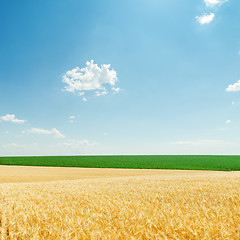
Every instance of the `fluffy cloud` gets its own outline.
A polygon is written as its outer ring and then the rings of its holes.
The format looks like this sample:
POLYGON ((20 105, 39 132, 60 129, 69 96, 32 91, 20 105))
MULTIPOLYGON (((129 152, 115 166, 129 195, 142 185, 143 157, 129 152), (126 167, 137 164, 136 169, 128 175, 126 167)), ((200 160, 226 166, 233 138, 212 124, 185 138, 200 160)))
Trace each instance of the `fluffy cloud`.
POLYGON ((89 140, 83 139, 85 140, 68 140, 67 142, 63 143, 64 146, 71 149, 76 150, 77 150, 87 147, 94 146, 98 143, 94 142, 90 142, 89 140))
POLYGON ((206 5, 206 6, 210 7, 214 7, 214 6, 222 4, 228 0, 204 0, 204 2, 206 5))
POLYGON ((231 120, 226 120, 226 124, 230 124, 231 122, 231 120))
POLYGON ((199 17, 199 16, 196 17, 197 21, 201 24, 208 24, 213 21, 213 20, 215 16, 215 14, 213 13, 209 13, 211 14, 206 14, 199 17))
POLYGON ((57 138, 64 138, 65 136, 61 133, 55 128, 54 128, 50 130, 43 129, 37 128, 31 128, 31 129, 27 131, 30 133, 37 134, 48 135, 52 135, 57 138))
POLYGON ((4 116, 0 117, 1 120, 8 122, 16 123, 20 124, 26 122, 26 120, 23 120, 17 119, 15 115, 13 114, 7 114, 4 116))
MULTIPOLYGON (((67 71, 62 80, 66 85, 65 90, 69 92, 77 92, 80 96, 84 94, 86 90, 87 91, 95 91, 96 96, 106 95, 108 92, 107 88, 111 87, 114 88, 118 80, 116 71, 112 69, 110 70, 111 65, 109 64, 104 64, 99 67, 96 63, 95 65, 93 60, 89 61, 91 62, 86 61, 86 67, 82 68, 77 67, 71 70, 67 71)), ((84 97, 83 98, 83 102, 84 101, 88 100, 84 97)))
POLYGON ((228 87, 226 89, 227 92, 236 92, 240 91, 240 80, 237 81, 237 82, 231 85, 228 85, 228 87))
MULTIPOLYGON (((196 16, 197 21, 201 24, 208 24, 213 21, 213 20, 215 16, 214 12, 209 14, 205 14, 201 16, 196 16)), ((207 8, 212 8, 216 6, 220 5, 228 1, 229 0, 203 0, 207 8)))

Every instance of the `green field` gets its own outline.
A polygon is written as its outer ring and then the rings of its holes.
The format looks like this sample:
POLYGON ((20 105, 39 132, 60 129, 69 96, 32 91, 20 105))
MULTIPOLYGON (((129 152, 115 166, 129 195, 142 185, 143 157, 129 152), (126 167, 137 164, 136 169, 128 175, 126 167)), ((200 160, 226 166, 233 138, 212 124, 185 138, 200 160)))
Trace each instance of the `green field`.
POLYGON ((34 166, 43 166, 66 167, 77 167, 100 168, 123 168, 146 169, 174 169, 197 170, 204 170, 227 171, 240 171, 240 155, 116 155, 112 156, 48 156, 26 157, 0 157, 0 165, 11 165, 34 166))

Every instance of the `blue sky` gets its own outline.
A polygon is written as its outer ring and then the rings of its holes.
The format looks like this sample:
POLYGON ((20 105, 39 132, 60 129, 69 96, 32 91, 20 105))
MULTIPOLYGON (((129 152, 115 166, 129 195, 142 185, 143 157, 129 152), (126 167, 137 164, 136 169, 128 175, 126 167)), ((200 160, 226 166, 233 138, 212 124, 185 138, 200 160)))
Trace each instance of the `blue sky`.
POLYGON ((201 0, 193 1, 161 0, 83 1, 79 0, 23 1, 0 1, 0 27, 1 31, 0 50, 0 155, 54 155, 77 154, 239 154, 240 144, 240 41, 240 2, 236 0, 201 0))

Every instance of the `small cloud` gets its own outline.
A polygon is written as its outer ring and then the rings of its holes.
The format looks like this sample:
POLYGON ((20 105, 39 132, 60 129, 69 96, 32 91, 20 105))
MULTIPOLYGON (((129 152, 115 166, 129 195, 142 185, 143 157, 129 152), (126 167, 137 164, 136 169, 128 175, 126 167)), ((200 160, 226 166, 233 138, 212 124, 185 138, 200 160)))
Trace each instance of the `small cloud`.
POLYGON ((228 87, 226 89, 227 92, 236 92, 240 91, 240 80, 237 81, 237 82, 231 85, 228 85, 228 87))
POLYGON ((234 105, 238 106, 240 103, 240 102, 234 102, 233 100, 232 105, 234 105))
MULTIPOLYGON (((62 80, 66 85, 65 88, 66 91, 74 93, 74 92, 81 96, 85 94, 85 92, 89 92, 94 91, 97 97, 98 96, 104 95, 108 94, 108 89, 111 90, 110 86, 111 87, 115 87, 116 84, 118 80, 116 71, 112 69, 110 69, 111 65, 109 64, 104 64, 100 66, 99 67, 96 63, 95 65, 93 60, 86 62, 86 67, 82 68, 77 67, 71 70, 67 71, 62 80)), ((83 98, 83 101, 85 101, 86 98, 83 98)))
POLYGON ((120 88, 112 87, 112 91, 113 89, 114 93, 117 93, 121 91, 121 89, 120 88))
POLYGON ((108 92, 105 88, 103 91, 95 91, 96 96, 99 96, 108 94, 108 92))
POLYGON ((74 116, 69 116, 69 120, 70 118, 69 123, 73 123, 74 122, 73 119, 77 118, 74 116))
POLYGON ((231 120, 226 120, 226 124, 230 124, 231 122, 231 120))
POLYGON ((3 121, 10 122, 14 123, 21 124, 27 121, 25 120, 23 120, 17 119, 15 115, 13 114, 7 114, 4 116, 0 117, 1 120, 3 121))
POLYGON ((215 7, 215 6, 223 4, 224 3, 228 1, 226 0, 204 0, 204 4, 205 3, 207 7, 215 7))
POLYGON ((199 17, 200 16, 196 16, 197 21, 201 24, 208 24, 213 21, 213 20, 215 16, 215 14, 213 13, 209 13, 211 14, 206 14, 199 17))
POLYGON ((70 148, 74 150, 80 150, 80 149, 92 146, 94 146, 98 143, 95 142, 92 142, 88 140, 84 139, 85 140, 68 140, 67 142, 63 143, 63 146, 70 148))
POLYGON ((185 141, 186 140, 181 141, 171 142, 168 144, 175 145, 206 145, 217 144, 221 144, 224 142, 217 140, 211 140, 205 139, 202 139, 193 141, 189 140, 185 141))
POLYGON ((175 142, 171 142, 168 144, 175 145, 193 145, 197 143, 193 141, 177 141, 175 142))
POLYGON ((57 138, 64 138, 65 136, 59 131, 55 128, 54 128, 50 130, 43 129, 37 128, 31 128, 31 129, 27 131, 30 133, 42 135, 52 135, 57 138))
POLYGON ((107 133, 102 134, 105 136, 110 135, 107 133))
POLYGON ((5 149, 10 150, 16 149, 23 150, 35 149, 37 146, 37 144, 36 143, 28 144, 17 144, 13 142, 13 143, 3 145, 2 147, 5 149))
POLYGON ((86 99, 88 98, 84 97, 81 99, 85 102, 88 100, 86 99))
POLYGON ((5 131, 5 134, 9 134, 9 131, 5 131))

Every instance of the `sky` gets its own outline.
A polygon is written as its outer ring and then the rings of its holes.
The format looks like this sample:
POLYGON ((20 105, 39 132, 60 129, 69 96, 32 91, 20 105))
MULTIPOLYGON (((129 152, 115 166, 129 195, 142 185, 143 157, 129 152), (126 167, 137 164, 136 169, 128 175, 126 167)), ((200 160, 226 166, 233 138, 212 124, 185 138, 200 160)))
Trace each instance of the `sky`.
POLYGON ((24 0, 2 0, 0 4, 0 150, 0 156, 25 155, 155 154, 240 154, 240 2, 236 0, 136 0, 111 1, 107 0, 44 0, 40 1, 24 0))

